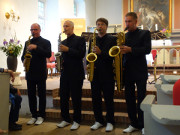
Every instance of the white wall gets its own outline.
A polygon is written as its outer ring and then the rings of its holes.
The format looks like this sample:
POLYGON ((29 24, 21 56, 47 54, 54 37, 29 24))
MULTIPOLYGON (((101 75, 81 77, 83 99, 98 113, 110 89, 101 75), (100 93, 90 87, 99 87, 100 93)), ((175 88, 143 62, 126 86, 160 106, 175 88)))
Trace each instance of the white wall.
POLYGON ((47 0, 46 3, 46 11, 45 16, 46 14, 45 25, 45 35, 44 37, 49 40, 50 40, 51 44, 51 47, 53 52, 57 52, 58 48, 58 36, 60 32, 60 21, 59 4, 59 0, 47 0))
POLYGON ((90 26, 95 25, 96 19, 101 18, 99 17, 103 17, 109 20, 109 24, 122 24, 122 20, 123 6, 123 0, 83 0, 85 1, 86 9, 86 18, 87 26, 90 26))
POLYGON ((52 47, 52 51, 56 53, 58 50, 58 42, 59 34, 62 30, 61 29, 61 19, 64 18, 73 18, 74 16, 74 4, 73 0, 47 0, 46 3, 46 12, 45 29, 45 39, 46 37, 49 41, 50 40, 52 47))
POLYGON ((90 26, 95 25, 96 17, 96 0, 83 0, 85 1, 85 5, 86 17, 86 26, 90 26))
POLYGON ((86 16, 85 8, 85 4, 84 0, 73 0, 76 2, 77 6, 77 16, 75 17, 80 18, 85 18, 86 16))
POLYGON ((104 17, 104 18, 108 19, 110 25, 111 24, 122 24, 122 18, 123 8, 122 4, 123 0, 96 0, 96 18, 104 17))
MULTIPOLYGON (((37 0, 0 0, 0 47, 1 45, 2 47, 4 38, 5 38, 8 40, 14 36, 16 31, 16 35, 19 40, 20 40, 22 45, 24 46, 24 43, 28 38, 30 34, 30 25, 38 20, 37 14, 38 10, 37 9, 38 5, 37 0), (12 8, 13 9, 17 12, 15 13, 19 12, 20 19, 19 22, 17 22, 11 21, 11 17, 9 20, 6 20, 5 16, 5 12, 9 12, 12 8)), ((0 67, 7 68, 7 64, 6 60, 7 58, 3 52, 1 50, 0 52, 0 67)), ((23 71, 24 69, 22 63, 20 59, 21 55, 18 58, 18 64, 17 71, 18 71, 22 72, 21 76, 22 74, 23 76, 23 71)))

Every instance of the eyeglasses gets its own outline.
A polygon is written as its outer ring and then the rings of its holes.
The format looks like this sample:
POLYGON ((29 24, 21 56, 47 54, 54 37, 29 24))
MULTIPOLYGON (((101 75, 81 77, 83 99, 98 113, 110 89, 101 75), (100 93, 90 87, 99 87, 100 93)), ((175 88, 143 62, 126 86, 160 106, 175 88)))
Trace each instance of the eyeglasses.
POLYGON ((30 31, 37 31, 39 29, 30 29, 30 31))

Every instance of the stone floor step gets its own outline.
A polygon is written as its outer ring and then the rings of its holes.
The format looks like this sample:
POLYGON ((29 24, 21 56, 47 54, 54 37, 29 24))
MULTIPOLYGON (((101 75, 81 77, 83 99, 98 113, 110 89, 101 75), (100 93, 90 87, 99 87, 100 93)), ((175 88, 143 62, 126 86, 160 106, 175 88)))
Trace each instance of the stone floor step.
MULTIPOLYGON (((60 114, 61 110, 60 112, 60 109, 46 109, 46 115, 47 119, 58 119, 58 121, 62 120, 60 114)), ((128 116, 128 114, 127 113, 119 112, 115 112, 114 114, 115 118, 115 122, 121 123, 125 123, 128 124, 130 122, 128 116)), ((82 111, 82 121, 93 121, 93 122, 95 121, 94 117, 94 113, 91 111, 82 111)), ((73 110, 68 111, 70 112, 71 117, 72 119, 73 110)), ((103 112, 103 115, 105 119, 106 112, 103 112)))
MULTIPOLYGON (((114 99, 124 99, 125 98, 124 91, 125 90, 119 91, 115 90, 114 93, 114 99)), ((82 97, 92 98, 91 97, 91 89, 85 88, 87 89, 83 89, 82 92, 82 97)), ((59 89, 54 89, 52 93, 53 97, 58 97, 59 95, 59 89)), ((156 91, 151 90, 149 85, 147 88, 148 89, 149 87, 149 90, 147 90, 147 94, 152 94, 156 95, 156 91)), ((136 90, 136 94, 137 96, 137 92, 136 90)))
MULTIPOLYGON (((124 99, 114 99, 114 108, 115 112, 126 112, 127 109, 126 104, 124 99)), ((92 98, 84 98, 83 96, 82 101, 82 110, 91 111, 93 110, 92 103, 92 98)), ((60 97, 55 97, 57 98, 53 98, 53 105, 55 108, 59 108, 60 106, 60 97)), ((102 108, 104 112, 106 109, 104 99, 102 99, 102 108)), ((69 106, 71 110, 72 108, 72 104, 71 100, 72 101, 70 97, 70 104, 69 106)))

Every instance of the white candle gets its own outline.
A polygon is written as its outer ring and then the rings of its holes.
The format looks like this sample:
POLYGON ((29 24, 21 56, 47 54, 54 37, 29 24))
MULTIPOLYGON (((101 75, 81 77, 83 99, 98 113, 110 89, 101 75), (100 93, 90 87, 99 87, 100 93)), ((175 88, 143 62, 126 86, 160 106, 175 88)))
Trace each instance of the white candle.
POLYGON ((155 29, 157 32, 158 28, 158 25, 156 23, 155 25, 155 29))
POLYGON ((141 25, 141 29, 143 30, 143 25, 141 25))

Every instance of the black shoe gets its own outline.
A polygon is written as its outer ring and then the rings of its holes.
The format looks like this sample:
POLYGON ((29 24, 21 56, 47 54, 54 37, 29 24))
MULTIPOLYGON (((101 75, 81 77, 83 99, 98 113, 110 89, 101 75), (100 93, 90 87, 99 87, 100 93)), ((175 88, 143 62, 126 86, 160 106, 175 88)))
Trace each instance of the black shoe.
POLYGON ((20 124, 14 123, 16 126, 21 127, 23 126, 20 124))
POLYGON ((11 124, 13 123, 9 124, 9 130, 11 131, 22 130, 22 125, 20 125, 15 123, 11 124))

